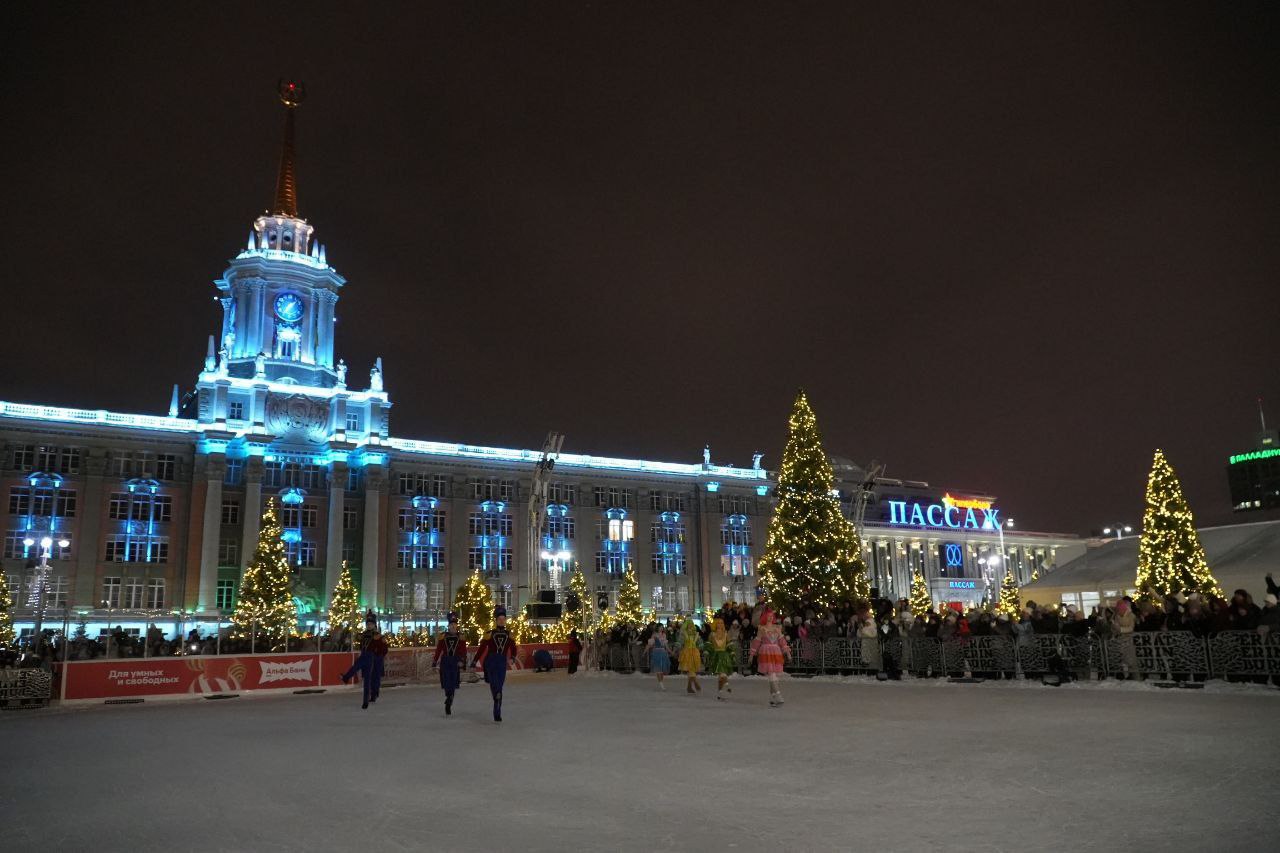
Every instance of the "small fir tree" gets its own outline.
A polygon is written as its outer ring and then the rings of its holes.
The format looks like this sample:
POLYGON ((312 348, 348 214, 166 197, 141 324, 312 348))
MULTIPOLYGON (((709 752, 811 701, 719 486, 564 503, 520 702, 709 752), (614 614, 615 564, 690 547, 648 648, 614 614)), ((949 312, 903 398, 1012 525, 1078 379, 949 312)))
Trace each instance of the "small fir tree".
POLYGON ((765 552, 760 562, 761 575, 773 607, 790 612, 807 602, 827 611, 850 599, 870 597, 860 538, 850 521, 842 515, 830 461, 823 448, 815 416, 803 391, 797 397, 789 421, 789 435, 784 451, 776 492, 779 501, 770 522, 765 552))
POLYGON ((297 608, 292 596, 291 574, 274 499, 270 499, 263 514, 255 553, 244 571, 234 613, 231 619, 234 626, 233 635, 240 637, 248 636, 254 623, 267 634, 269 645, 272 650, 286 650, 288 637, 297 632, 297 608))
POLYGON ((1175 472, 1161 451, 1156 449, 1146 488, 1146 502, 1139 548, 1136 582, 1140 597, 1159 598, 1179 593, 1199 593, 1203 596, 1222 596, 1222 590, 1211 572, 1188 505, 1175 472))
POLYGON ((1012 572, 1005 572, 1000 586, 999 599, 995 607, 997 614, 1007 614, 1011 620, 1016 620, 1020 612, 1020 599, 1017 586, 1012 572))
POLYGON ((586 579, 582 572, 578 571, 571 576, 569 585, 570 593, 569 598, 577 597, 577 607, 570 608, 568 600, 561 617, 561 624, 565 637, 571 631, 575 630, 582 632, 586 629, 589 610, 592 604, 586 579))
POLYGON ((11 609, 12 603, 8 585, 4 578, 0 575, 0 647, 13 647, 16 638, 12 623, 11 609))
POLYGON ((329 626, 330 634, 336 636, 344 629, 348 630, 351 637, 359 635, 363 627, 363 617, 359 603, 359 593, 354 583, 346 561, 344 559, 339 578, 331 594, 329 616, 329 626))
POLYGON ((629 565, 623 576, 620 586, 616 610, 616 618, 619 623, 640 627, 643 623, 640 589, 632 566, 629 565))
POLYGON ((469 644, 478 644, 483 636, 491 630, 494 624, 493 615, 494 604, 491 590, 485 583, 479 572, 475 571, 457 591, 454 602, 454 609, 459 613, 459 629, 469 644))
POLYGON ((917 571, 912 574, 909 603, 913 614, 923 617, 930 613, 934 609, 927 583, 921 572, 917 571))

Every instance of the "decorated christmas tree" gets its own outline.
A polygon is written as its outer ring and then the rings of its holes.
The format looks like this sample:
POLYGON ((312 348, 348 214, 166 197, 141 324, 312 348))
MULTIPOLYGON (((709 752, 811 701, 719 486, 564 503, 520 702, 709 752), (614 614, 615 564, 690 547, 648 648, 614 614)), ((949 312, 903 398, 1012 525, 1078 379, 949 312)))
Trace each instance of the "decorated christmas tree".
POLYGON ((494 604, 491 590, 484 582, 479 571, 475 571, 470 577, 467 582, 456 591, 453 608, 459 613, 459 629, 469 644, 479 643, 485 633, 492 629, 494 604))
POLYGON ((1004 575, 1000 586, 999 599, 995 607, 997 614, 1007 614, 1011 620, 1018 620, 1021 606, 1017 585, 1012 572, 1007 571, 1004 575))
POLYGON ((823 448, 815 416, 803 391, 797 398, 789 421, 789 431, 776 491, 778 503, 769 525, 765 552, 760 562, 762 577, 772 606, 790 613, 803 604, 811 603, 824 610, 855 598, 869 598, 870 593, 859 536, 850 521, 842 515, 830 461, 823 448))
POLYGON ((270 499, 263 514, 256 549, 243 574, 235 609, 231 619, 234 626, 233 635, 239 637, 248 636, 256 623, 258 630, 266 633, 271 650, 286 650, 289 636, 296 633, 297 611, 292 595, 292 585, 286 550, 282 537, 282 528, 277 515, 274 499, 270 499))
POLYGON ((359 603, 359 596, 346 561, 344 560, 339 578, 330 598, 329 623, 330 636, 337 636, 345 627, 352 638, 359 635, 363 629, 363 616, 359 603))
POLYGON ((16 638, 12 623, 12 617, 10 611, 12 607, 12 601, 7 583, 4 577, 0 575, 0 647, 9 647, 13 646, 16 638))
POLYGON ((1161 451, 1156 449, 1147 484, 1145 509, 1139 547, 1136 583, 1140 597, 1157 598, 1179 593, 1197 592, 1204 596, 1221 596, 1222 592, 1207 563, 1205 553, 1194 524, 1194 520, 1175 472, 1161 451))
POLYGON ((919 617, 925 616, 933 610, 933 605, 927 583, 920 570, 912 573, 910 592, 910 608, 913 614, 919 617))
POLYGON ((580 632, 584 631, 587 625, 590 611, 592 604, 586 579, 582 572, 578 571, 573 573, 570 579, 569 592, 561 618, 561 624, 565 636, 571 631, 576 630, 580 632), (576 599, 577 607, 569 607, 576 599))
POLYGON ((616 610, 616 618, 619 623, 632 625, 638 627, 643 624, 640 589, 632 566, 628 565, 620 585, 616 610))

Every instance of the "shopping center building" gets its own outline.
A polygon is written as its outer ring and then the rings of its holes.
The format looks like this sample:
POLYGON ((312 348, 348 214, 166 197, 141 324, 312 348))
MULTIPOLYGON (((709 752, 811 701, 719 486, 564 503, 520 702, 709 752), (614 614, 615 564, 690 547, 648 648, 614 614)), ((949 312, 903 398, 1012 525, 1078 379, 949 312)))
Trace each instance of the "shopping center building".
MULTIPOLYGON (((593 591, 615 600, 623 571, 634 566, 645 602, 663 615, 754 598, 775 481, 758 454, 750 468, 715 464, 709 449, 691 448, 692 462, 665 462, 559 453, 545 478, 545 518, 530 535, 529 510, 544 452, 405 438, 391 430, 392 397, 379 361, 354 372, 335 352, 335 307, 347 284, 312 225, 297 212, 294 170, 294 121, 301 90, 284 86, 285 136, 274 206, 253 222, 246 243, 214 283, 223 318, 189 394, 174 388, 168 414, 135 414, 0 401, 1 483, 9 498, 3 565, 19 628, 31 628, 33 607, 42 606, 47 626, 76 624, 210 628, 232 609, 242 569, 255 549, 263 505, 273 497, 280 509, 303 624, 323 623, 325 605, 345 561, 360 587, 362 602, 395 621, 436 622, 469 572, 481 571, 498 600, 519 608, 540 588, 562 597, 567 571, 583 570, 593 591)), ((886 596, 906 596, 912 571, 924 572, 937 599, 974 603, 992 594, 1003 558, 1020 579, 1084 551, 1079 539, 1012 528, 995 497, 868 475, 854 464, 835 459, 839 486, 849 508, 865 500, 864 545, 874 585, 886 596)))

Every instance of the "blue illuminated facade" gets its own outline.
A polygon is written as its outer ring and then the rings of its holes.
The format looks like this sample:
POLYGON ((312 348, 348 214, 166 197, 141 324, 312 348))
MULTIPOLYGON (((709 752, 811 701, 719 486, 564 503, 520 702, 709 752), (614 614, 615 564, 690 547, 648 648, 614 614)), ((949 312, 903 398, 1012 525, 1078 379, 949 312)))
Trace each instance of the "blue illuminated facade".
MULTIPOLYGON (((2 569, 16 601, 23 602, 32 582, 30 539, 68 540, 69 546, 55 549, 47 606, 57 620, 145 626, 146 622, 211 624, 233 606, 240 576, 256 545, 262 508, 272 498, 279 506, 303 617, 320 623, 344 562, 351 568, 366 606, 422 622, 439 618, 471 571, 480 571, 499 600, 516 607, 529 600, 532 586, 563 591, 568 571, 582 570, 592 591, 615 597, 623 571, 634 567, 646 605, 663 614, 755 598, 756 569, 771 507, 772 482, 758 454, 749 468, 715 464, 707 447, 696 462, 671 462, 565 453, 557 458, 546 517, 538 536, 526 536, 531 479, 541 451, 400 437, 390 432, 391 401, 380 358, 354 376, 335 350, 336 306, 347 285, 308 221, 282 209, 255 218, 245 244, 213 285, 221 317, 185 395, 175 390, 167 416, 0 402, 1 486, 10 498, 2 569)), ((931 534, 901 531, 869 514, 867 556, 889 590, 905 590, 898 548, 914 543, 931 578, 942 576, 931 534), (881 532, 895 544, 881 557, 881 532)), ((970 549, 992 537, 977 529, 946 540, 970 549)))

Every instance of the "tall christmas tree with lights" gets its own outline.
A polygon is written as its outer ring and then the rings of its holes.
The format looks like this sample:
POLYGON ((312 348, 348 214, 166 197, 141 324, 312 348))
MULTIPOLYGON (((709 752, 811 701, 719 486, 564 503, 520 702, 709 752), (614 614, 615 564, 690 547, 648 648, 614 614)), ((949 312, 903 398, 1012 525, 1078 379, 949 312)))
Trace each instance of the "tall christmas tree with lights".
POLYGON ((924 617, 934 609, 926 580, 920 570, 912 573, 909 602, 912 613, 918 617, 924 617))
POLYGON ((494 604, 491 591, 477 570, 469 577, 468 581, 457 590, 454 601, 454 609, 459 613, 459 629, 469 643, 479 643, 484 634, 491 630, 494 624, 493 613, 494 604))
POLYGON ((585 631, 587 618, 591 604, 587 582, 582 572, 578 571, 572 574, 569 585, 569 594, 566 598, 565 606, 560 621, 561 630, 566 637, 570 631, 576 630, 580 632, 585 631), (576 599, 577 607, 568 606, 576 599))
POLYGON ((1162 597, 1174 594, 1198 592, 1204 596, 1222 596, 1222 590, 1211 572, 1188 505, 1175 472, 1161 451, 1156 449, 1146 488, 1146 502, 1139 548, 1136 584, 1140 596, 1148 598, 1162 597))
POLYGON ((283 530, 277 515, 274 499, 270 499, 262 516, 258 541, 254 554, 243 574, 234 612, 231 618, 234 628, 233 635, 240 637, 248 636, 256 622, 258 629, 266 632, 271 650, 286 650, 288 637, 297 631, 297 610, 292 595, 291 575, 286 551, 282 536, 283 530))
POLYGON ((1007 571, 1004 575, 1000 587, 999 598, 995 606, 996 613, 1008 615, 1011 620, 1018 620, 1020 611, 1020 601, 1017 584, 1011 571, 1007 571))
POLYGON ((859 537, 851 522, 842 515, 830 461, 823 448, 815 415, 803 391, 797 397, 789 421, 789 435, 784 451, 776 492, 779 501, 769 525, 766 548, 759 567, 772 606, 790 612, 805 602, 826 610, 854 598, 869 598, 870 592, 859 537))
POLYGON ((619 622, 637 627, 643 624, 643 616, 640 590, 633 567, 629 565, 620 583, 616 612, 616 617, 619 622))
POLYGON ((12 647, 16 639, 11 617, 12 600, 6 579, 0 574, 0 647, 12 647))
POLYGON ((330 635, 338 635, 345 627, 353 638, 363 630, 363 615, 359 604, 358 591, 354 584, 347 562, 343 560, 341 572, 330 599, 329 621, 330 635))

